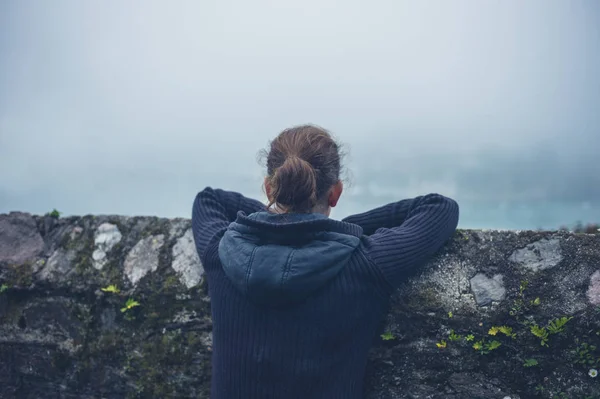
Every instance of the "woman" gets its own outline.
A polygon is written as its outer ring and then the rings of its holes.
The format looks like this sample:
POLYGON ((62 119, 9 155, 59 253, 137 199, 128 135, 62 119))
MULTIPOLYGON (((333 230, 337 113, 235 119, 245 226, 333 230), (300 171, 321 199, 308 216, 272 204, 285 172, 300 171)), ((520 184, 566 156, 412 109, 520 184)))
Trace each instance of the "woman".
POLYGON ((426 262, 452 235, 458 223, 458 205, 454 201, 437 193, 404 200, 338 221, 328 218, 331 208, 337 204, 342 192, 339 148, 328 132, 318 127, 307 125, 285 130, 271 142, 264 185, 269 202, 268 206, 237 193, 207 188, 198 194, 193 205, 192 225, 198 253, 207 275, 213 316, 212 399, 255 398, 349 399, 361 397, 368 350, 385 315, 389 297, 411 272, 426 262))

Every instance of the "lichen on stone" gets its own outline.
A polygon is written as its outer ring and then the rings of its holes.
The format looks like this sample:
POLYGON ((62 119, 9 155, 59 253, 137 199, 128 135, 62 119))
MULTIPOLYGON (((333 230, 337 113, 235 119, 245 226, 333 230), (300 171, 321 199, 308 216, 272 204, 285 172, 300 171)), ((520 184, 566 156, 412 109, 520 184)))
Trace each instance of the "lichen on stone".
POLYGON ((204 271, 196 250, 192 230, 188 229, 183 236, 179 238, 173 248, 172 253, 173 261, 171 266, 180 276, 181 282, 189 289, 199 284, 202 278, 204 271))
POLYGON ((589 285, 586 294, 589 301, 592 305, 600 306, 600 270, 597 270, 591 275, 589 285))
POLYGON ((8 215, 0 214, 0 262, 4 262, 12 264, 22 264, 31 261, 43 251, 44 247, 44 242, 34 220, 31 215, 18 212, 14 212, 8 215))
POLYGON ((545 238, 525 246, 527 247, 515 250, 509 259, 525 268, 535 272, 552 268, 561 262, 563 258, 559 239, 555 238, 549 239, 545 238))
POLYGON ((482 273, 479 273, 470 279, 471 289, 477 303, 480 306, 490 305, 494 301, 498 302, 504 300, 506 295, 506 290, 503 281, 503 276, 500 274, 494 275, 491 279, 482 273))
POLYGON ((75 258, 74 252, 72 251, 59 248, 52 254, 38 273, 38 278, 42 280, 48 280, 56 282, 66 279, 73 271, 72 262, 75 258))
POLYGON ((108 261, 107 258, 107 253, 117 244, 121 241, 122 235, 117 226, 110 223, 103 223, 96 229, 94 241, 95 248, 92 254, 94 269, 100 270, 105 266, 108 261))
POLYGON ((160 234, 159 235, 147 237, 141 240, 131 249, 126 258, 124 264, 124 270, 127 277, 131 283, 135 285, 149 272, 153 272, 157 270, 159 263, 159 252, 164 243, 164 235, 160 234))

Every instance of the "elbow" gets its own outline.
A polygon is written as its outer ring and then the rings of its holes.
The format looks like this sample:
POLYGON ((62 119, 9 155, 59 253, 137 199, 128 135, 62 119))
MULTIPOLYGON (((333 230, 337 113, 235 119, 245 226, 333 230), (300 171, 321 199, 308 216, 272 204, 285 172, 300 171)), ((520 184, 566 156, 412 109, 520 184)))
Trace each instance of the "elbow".
POLYGON ((458 202, 453 199, 446 197, 444 197, 448 208, 450 213, 456 221, 456 223, 458 223, 460 211, 460 208, 458 202))
POLYGON ((199 192, 197 194, 194 201, 194 207, 206 203, 207 201, 209 202, 217 198, 218 190, 212 188, 212 187, 208 186, 199 192))
POLYGON ((192 206, 192 220, 196 219, 201 211, 202 212, 203 208, 206 208, 207 204, 214 200, 216 196, 215 190, 208 186, 204 188, 204 189, 197 193, 192 206))
POLYGON ((430 194, 424 197, 425 202, 432 203, 430 204, 435 204, 441 208, 446 209, 451 213, 458 215, 459 211, 459 206, 457 202, 453 199, 440 194, 430 194))
POLYGON ((458 226, 460 213, 460 209, 458 204, 454 199, 446 198, 447 204, 449 216, 448 215, 449 223, 449 235, 454 234, 458 226))
POLYGON ((424 197, 426 203, 432 205, 432 210, 434 214, 436 214, 440 221, 446 220, 445 224, 451 228, 452 232, 455 230, 458 225, 460 212, 460 208, 458 202, 451 198, 438 194, 430 194, 424 197))
POLYGON ((448 214, 448 218, 452 227, 452 232, 456 229, 458 225, 460 213, 460 208, 458 202, 451 198, 442 196, 443 198, 443 205, 446 210, 448 214))
POLYGON ((211 197, 215 195, 215 189, 209 186, 207 186, 197 194, 196 198, 199 199, 207 197, 211 197))

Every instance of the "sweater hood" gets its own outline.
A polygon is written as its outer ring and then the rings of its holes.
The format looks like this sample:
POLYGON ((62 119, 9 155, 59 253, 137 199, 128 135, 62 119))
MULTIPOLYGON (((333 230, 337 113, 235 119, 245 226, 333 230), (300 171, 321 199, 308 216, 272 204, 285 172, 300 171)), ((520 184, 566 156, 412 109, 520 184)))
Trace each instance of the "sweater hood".
POLYGON ((251 301, 258 305, 277 308, 293 305, 305 299, 337 275, 347 263, 355 250, 359 246, 362 228, 353 224, 333 220, 321 214, 277 214, 261 211, 247 216, 242 212, 238 213, 236 221, 230 224, 219 244, 219 256, 225 273, 236 288, 251 301))

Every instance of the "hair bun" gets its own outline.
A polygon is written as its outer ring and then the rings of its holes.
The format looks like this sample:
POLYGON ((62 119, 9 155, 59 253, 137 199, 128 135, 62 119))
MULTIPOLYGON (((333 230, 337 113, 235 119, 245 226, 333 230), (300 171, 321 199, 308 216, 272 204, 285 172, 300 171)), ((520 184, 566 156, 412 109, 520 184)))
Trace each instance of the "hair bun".
POLYGON ((317 183, 316 172, 309 162, 302 159, 296 155, 289 155, 282 165, 275 171, 271 181, 272 196, 275 202, 291 210, 298 209, 311 209, 317 204, 317 183))

